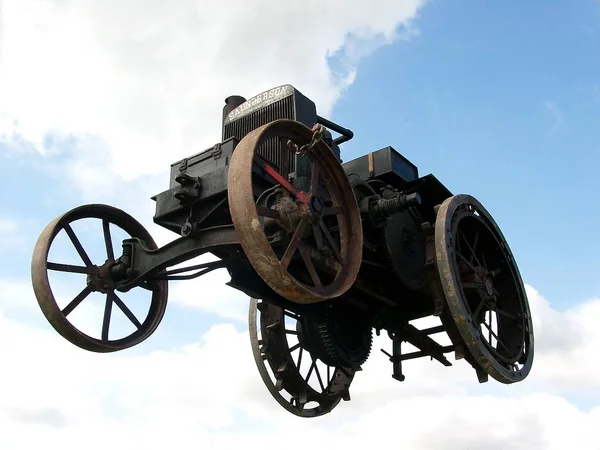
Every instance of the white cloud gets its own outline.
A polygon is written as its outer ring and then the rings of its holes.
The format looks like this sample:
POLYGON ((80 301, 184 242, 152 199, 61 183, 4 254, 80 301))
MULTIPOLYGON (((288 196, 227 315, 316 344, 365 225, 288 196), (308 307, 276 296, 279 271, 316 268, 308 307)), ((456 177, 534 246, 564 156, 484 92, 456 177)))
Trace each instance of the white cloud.
POLYGON ((0 140, 9 141, 22 136, 45 154, 61 154, 73 135, 80 142, 68 153, 66 165, 71 177, 98 187, 110 187, 113 180, 105 177, 110 171, 127 180, 161 171, 179 158, 202 150, 220 139, 220 117, 223 99, 230 94, 252 95, 274 85, 291 82, 316 101, 322 114, 327 114, 342 91, 353 79, 356 59, 395 39, 398 25, 410 25, 425 0, 360 0, 350 8, 341 0, 307 1, 187 0, 173 4, 156 0, 100 1, 4 0, 0 44, 0 140), (340 74, 332 74, 327 57, 347 48, 345 70, 340 74), (45 141, 49 132, 54 134, 54 144, 45 141))
POLYGON ((595 323, 600 314, 600 298, 593 299, 583 303, 565 312, 559 312, 553 309, 550 305, 535 289, 528 287, 528 294, 532 307, 532 314, 536 336, 535 377, 554 387, 565 390, 585 392, 591 389, 595 392, 600 392, 600 357, 595 349, 600 345, 600 330, 595 323))
MULTIPOLYGON (((225 269, 218 269, 196 279, 178 282, 169 293, 171 303, 180 306, 193 309, 199 312, 211 313, 226 319, 234 319, 238 321, 246 322, 248 314, 248 296, 237 290, 224 284, 230 280, 230 276, 225 269)), ((212 260, 215 258, 202 258, 202 260, 212 260)))
MULTIPOLYGON (((282 442, 289 449, 302 449, 309 445, 325 448, 333 444, 356 448, 385 446, 393 429, 398 443, 408 449, 563 449, 575 442, 578 449, 596 449, 596 431, 600 423, 600 406, 590 410, 579 409, 551 387, 540 388, 540 383, 562 371, 548 357, 557 351, 572 359, 570 377, 562 382, 572 384, 579 383, 579 374, 591 364, 598 364, 597 339, 591 308, 597 308, 597 301, 591 301, 564 313, 553 310, 545 300, 528 287, 535 313, 538 348, 535 371, 518 389, 491 382, 479 389, 484 394, 469 392, 477 381, 465 361, 458 361, 449 369, 425 359, 406 362, 406 382, 399 383, 391 379, 391 366, 377 349, 388 341, 379 337, 371 357, 352 385, 352 402, 340 404, 330 415, 315 420, 300 420, 280 408, 264 388, 252 360, 247 331, 239 332, 230 324, 215 325, 207 331, 196 330, 198 338, 183 346, 144 354, 127 351, 109 355, 92 354, 78 349, 62 339, 48 327, 35 329, 0 314, 0 341, 12 344, 0 346, 0 360, 5 362, 7 369, 0 372, 0 447, 7 450, 39 447, 44 443, 60 449, 91 448, 198 448, 230 449, 242 444, 248 448, 259 448, 267 442, 282 442), (550 317, 561 323, 578 322, 582 327, 582 338, 569 347, 555 349, 548 345, 562 330, 551 325, 550 317), (587 361, 576 356, 588 351, 587 361)), ((36 302, 31 296, 21 301, 36 302)))

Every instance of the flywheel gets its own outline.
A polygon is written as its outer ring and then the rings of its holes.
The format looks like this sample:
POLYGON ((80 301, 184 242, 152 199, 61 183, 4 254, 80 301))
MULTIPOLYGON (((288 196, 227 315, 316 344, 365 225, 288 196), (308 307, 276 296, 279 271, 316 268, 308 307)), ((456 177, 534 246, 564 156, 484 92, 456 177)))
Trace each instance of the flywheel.
POLYGON ((314 137, 316 132, 299 122, 288 120, 277 120, 252 131, 241 140, 232 156, 228 174, 228 197, 231 216, 236 232, 246 256, 254 269, 272 290, 291 301, 299 303, 314 303, 343 295, 354 283, 361 265, 363 245, 362 223, 357 201, 343 168, 325 142, 314 137), (305 187, 295 182, 290 173, 289 162, 293 153, 300 153, 311 168, 309 187, 305 187), (263 147, 280 153, 276 159, 280 167, 262 157, 257 151, 263 147), (265 191, 258 183, 262 179, 271 179, 272 187, 265 191), (265 204, 267 192, 275 195, 272 202, 265 204))

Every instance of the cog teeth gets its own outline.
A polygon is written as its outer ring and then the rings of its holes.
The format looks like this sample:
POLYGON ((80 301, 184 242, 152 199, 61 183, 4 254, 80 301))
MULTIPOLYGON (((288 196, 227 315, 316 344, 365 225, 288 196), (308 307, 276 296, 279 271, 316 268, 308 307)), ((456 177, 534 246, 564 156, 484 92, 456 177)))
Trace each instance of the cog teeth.
POLYGON ((288 370, 289 366, 288 362, 284 362, 278 367, 276 373, 277 375, 281 375, 282 374, 288 370))
POLYGON ((296 396, 292 396, 291 401, 292 405, 296 407, 299 411, 303 411, 306 404, 308 400, 306 391, 302 391, 296 396))
POLYGON ((486 383, 488 380, 488 375, 484 370, 477 368, 476 371, 477 376, 479 383, 486 383))
POLYGON ((307 395, 306 391, 301 391, 298 396, 298 401, 300 404, 302 409, 304 406, 307 402, 307 395))
POLYGON ((327 309, 325 319, 320 323, 316 327, 318 334, 323 355, 318 357, 329 366, 342 366, 352 370, 361 370, 360 366, 366 362, 370 355, 372 349, 373 329, 369 327, 368 334, 365 329, 365 343, 360 356, 347 354, 344 350, 340 348, 331 331, 332 320, 337 320, 329 315, 332 313, 327 309))
POLYGON ((455 360, 457 360, 464 359, 465 355, 465 349, 463 345, 456 345, 455 348, 455 360))
POLYGON ((277 390, 278 391, 282 391, 284 387, 283 378, 277 378, 276 381, 275 387, 277 390))
POLYGON ((268 347, 266 344, 259 346, 259 349, 262 359, 265 360, 269 358, 268 351, 268 347))

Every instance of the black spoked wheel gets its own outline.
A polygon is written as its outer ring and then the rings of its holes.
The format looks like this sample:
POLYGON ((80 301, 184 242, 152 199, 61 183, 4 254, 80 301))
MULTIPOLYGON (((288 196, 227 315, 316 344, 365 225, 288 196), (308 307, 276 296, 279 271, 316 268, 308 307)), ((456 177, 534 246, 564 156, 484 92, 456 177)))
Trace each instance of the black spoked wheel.
POLYGON ((260 375, 271 394, 282 407, 293 414, 304 418, 321 416, 332 411, 342 399, 349 400, 348 388, 354 376, 355 369, 328 365, 309 351, 303 337, 303 323, 306 318, 265 301, 250 299, 249 326, 252 350, 260 375))
POLYGON ((450 334, 454 341, 463 342, 470 354, 470 359, 485 373, 502 383, 513 383, 523 380, 531 370, 534 352, 534 334, 529 304, 519 270, 506 240, 492 217, 476 199, 468 195, 456 195, 445 200, 438 211, 435 229, 436 260, 442 287, 452 321, 450 334))

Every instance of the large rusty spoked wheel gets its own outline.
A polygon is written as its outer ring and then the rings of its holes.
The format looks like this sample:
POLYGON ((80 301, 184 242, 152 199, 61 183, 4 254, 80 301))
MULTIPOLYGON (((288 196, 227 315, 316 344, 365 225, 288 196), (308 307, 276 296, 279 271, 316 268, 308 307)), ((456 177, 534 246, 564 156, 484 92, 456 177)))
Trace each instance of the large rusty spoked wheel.
POLYGON ((232 156, 228 178, 228 198, 232 220, 243 250, 253 267, 270 288, 287 299, 299 303, 312 303, 340 296, 346 292, 355 280, 361 265, 363 236, 359 208, 351 186, 339 162, 326 144, 321 139, 305 153, 303 160, 312 164, 311 175, 304 186, 299 179, 291 180, 289 166, 294 151, 310 143, 314 133, 302 123, 288 120, 278 120, 252 131, 241 140, 232 156), (279 152, 279 168, 267 161, 257 151, 262 148, 269 153, 279 152), (272 187, 266 190, 257 189, 257 172, 261 172, 264 179, 272 179, 272 187))
POLYGON ((131 309, 139 309, 139 301, 129 305, 121 298, 128 294, 117 293, 118 280, 114 279, 111 269, 121 252, 120 242, 113 242, 115 235, 122 234, 126 238, 139 238, 148 249, 157 249, 156 243, 144 227, 132 217, 120 209, 105 205, 95 204, 77 207, 58 217, 48 224, 39 237, 34 250, 31 269, 34 292, 43 314, 58 333, 75 345, 86 350, 101 353, 118 351, 134 346, 147 338, 154 332, 161 321, 166 309, 168 290, 166 280, 152 280, 142 284, 143 289, 132 289, 148 296, 148 290, 152 297, 147 307, 149 301, 143 301, 142 309, 148 312, 145 319, 141 321, 131 309), (93 337, 77 328, 70 320, 77 307, 88 306, 103 309, 101 322, 98 327, 92 325, 91 328, 98 328, 99 338, 93 337), (64 306, 60 306, 57 300, 64 296, 54 293, 50 285, 50 276, 57 273, 63 275, 80 276, 79 280, 71 278, 68 284, 79 281, 83 285, 81 291, 64 306), (50 248, 57 238, 62 238, 76 251, 79 261, 68 265, 55 260, 49 261, 50 248), (90 220, 97 223, 92 232, 103 235, 100 245, 85 250, 74 230, 80 224, 83 230, 91 231, 90 220), (109 332, 113 334, 114 330, 111 325, 115 310, 119 310, 128 331, 125 335, 115 339, 109 338, 109 332), (94 251, 102 256, 95 258, 91 256, 94 251), (94 302, 98 294, 100 303, 94 302))
MULTIPOLYGON (((530 308, 519 270, 508 244, 496 223, 479 201, 468 195, 456 195, 445 200, 439 208, 435 228, 436 261, 441 283, 452 322, 448 328, 455 331, 453 340, 465 346, 469 354, 465 356, 478 371, 491 376, 498 381, 507 384, 521 381, 528 375, 532 367, 534 351, 534 336, 530 308)), ((479 381, 485 381, 488 375, 484 375, 479 381)))
POLYGON ((315 355, 307 344, 305 335, 306 321, 310 319, 265 301, 251 299, 249 314, 249 328, 252 351, 260 375, 270 393, 283 408, 295 415, 306 418, 322 416, 332 411, 342 399, 349 400, 348 390, 356 369, 330 365, 315 355))

